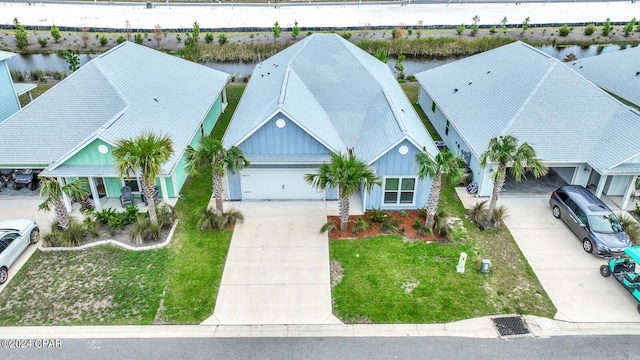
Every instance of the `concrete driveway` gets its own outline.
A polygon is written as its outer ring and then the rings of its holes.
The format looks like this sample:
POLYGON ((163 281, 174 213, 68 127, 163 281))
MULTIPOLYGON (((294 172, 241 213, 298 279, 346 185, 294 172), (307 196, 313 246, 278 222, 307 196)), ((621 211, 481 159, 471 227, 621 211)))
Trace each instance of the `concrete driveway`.
MULTIPOLYGON (((38 206, 42 201, 39 196, 28 196, 24 197, 16 196, 6 197, 0 196, 0 222, 12 218, 26 218, 35 220, 42 232, 48 232, 51 223, 54 217, 53 211, 46 212, 42 211, 38 211, 38 206)), ((38 245, 31 245, 12 266, 9 270, 9 278, 7 282, 0 286, 0 293, 36 250, 38 245)))
POLYGON ((604 278, 599 275, 599 266, 607 263, 605 259, 596 257, 583 251, 581 243, 562 221, 554 218, 548 203, 548 195, 538 197, 500 197, 499 204, 507 206, 509 215, 504 221, 533 269, 545 290, 557 309, 556 319, 577 322, 639 322, 640 316, 636 310, 637 303, 628 292, 621 287, 614 278, 604 278))
POLYGON ((225 266, 213 316, 202 324, 342 324, 332 313, 329 267, 329 248, 327 235, 319 232, 320 227, 327 221, 327 203, 320 201, 275 201, 231 203, 245 215, 244 223, 236 225, 225 266))

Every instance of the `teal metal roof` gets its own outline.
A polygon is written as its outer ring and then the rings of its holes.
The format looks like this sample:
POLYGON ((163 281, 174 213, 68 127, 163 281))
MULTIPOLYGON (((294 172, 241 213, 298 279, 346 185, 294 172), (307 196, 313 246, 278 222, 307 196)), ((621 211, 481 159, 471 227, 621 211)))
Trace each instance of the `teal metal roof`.
POLYGON ((173 169, 211 107, 227 82, 230 76, 222 72, 129 42, 125 42, 89 62, 0 125, 0 131, 3 135, 5 147, 16 149, 29 149, 29 151, 13 151, 0 153, 0 167, 16 163, 51 163, 49 174, 68 157, 96 138, 113 144, 120 139, 131 138, 147 131, 170 136, 174 144, 175 154, 163 167, 162 174, 169 174, 173 169))
POLYGON ((571 68, 604 89, 640 107, 640 47, 635 46, 627 49, 585 58, 566 64, 571 68))
POLYGON ((431 154, 436 154, 437 150, 418 116, 391 72, 386 65, 336 34, 314 34, 295 44, 257 65, 224 137, 225 146, 238 145, 274 114, 278 112, 283 112, 332 151, 345 153, 348 148, 353 148, 357 156, 367 162, 373 161, 401 140, 408 139, 421 149, 424 145, 431 154))
POLYGON ((556 59, 522 42, 517 42, 499 48, 419 73, 416 78, 442 111, 476 156, 484 153, 490 139, 502 135, 511 135, 533 146, 539 158, 548 162, 586 162, 602 173, 640 153, 634 124, 640 123, 640 114, 624 105, 556 59))

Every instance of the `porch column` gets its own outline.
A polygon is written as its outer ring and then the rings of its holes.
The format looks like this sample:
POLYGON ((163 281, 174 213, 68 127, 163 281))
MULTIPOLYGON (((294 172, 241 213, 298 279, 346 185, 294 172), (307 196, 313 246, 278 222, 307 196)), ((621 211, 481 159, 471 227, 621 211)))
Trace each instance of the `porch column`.
POLYGON ((95 178, 93 177, 88 177, 88 181, 89 185, 95 208, 98 211, 102 211, 101 201, 100 200, 95 182, 95 178))
POLYGON ((634 175, 636 176, 633 176, 627 189, 623 198, 621 209, 624 210, 627 208, 631 195, 635 190, 635 183, 638 177, 638 175, 634 175))
POLYGON ((29 101, 29 103, 33 101, 33 98, 30 90, 29 92, 28 90, 27 94, 29 101))
POLYGON ((167 190, 166 182, 166 178, 164 177, 162 177, 160 182, 162 193, 162 197, 165 204, 169 204, 169 200, 167 190))
POLYGON ((596 190, 596 194, 595 192, 596 197, 601 198, 606 181, 608 177, 608 175, 602 175, 599 180, 596 190))
POLYGON ((225 104, 227 103, 227 98, 226 87, 227 86, 223 87, 222 94, 222 103, 225 104))
MULTIPOLYGON (((71 202, 69 198, 66 194, 67 193, 62 192, 63 203, 64 203, 66 208, 68 212, 71 212, 72 211, 72 207, 71 202)), ((61 186, 67 185, 66 184, 65 178, 61 177, 58 177, 57 180, 61 186)))

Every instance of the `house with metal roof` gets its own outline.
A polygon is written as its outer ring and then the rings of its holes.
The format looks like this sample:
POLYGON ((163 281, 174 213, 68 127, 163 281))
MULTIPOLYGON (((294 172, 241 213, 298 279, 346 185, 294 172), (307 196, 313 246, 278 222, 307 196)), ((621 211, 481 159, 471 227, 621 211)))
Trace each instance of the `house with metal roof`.
POLYGON ((586 186, 595 185, 597 195, 623 196, 623 208, 627 206, 640 170, 640 145, 637 128, 640 123, 640 112, 623 104, 558 60, 522 42, 516 42, 505 46, 422 72, 416 75, 420 84, 419 103, 446 144, 452 151, 464 157, 472 172, 472 177, 479 187, 478 196, 490 196, 492 188, 491 174, 496 168, 493 163, 482 168, 478 159, 487 148, 490 139, 503 135, 510 135, 530 144, 547 166, 568 183, 586 186))
POLYGON ((567 64, 572 69, 608 92, 640 108, 640 47, 635 46, 622 50, 576 60, 567 64))
POLYGON ((30 91, 37 86, 33 84, 21 84, 13 83, 9 68, 6 61, 17 54, 3 51, 0 51, 0 123, 11 115, 15 113, 21 108, 18 97, 26 92, 31 100, 30 91))
POLYGON ((331 153, 352 153, 371 167, 383 183, 383 187, 377 186, 369 193, 360 192, 363 208, 410 209, 424 206, 430 187, 431 179, 418 180, 415 154, 425 148, 432 156, 438 151, 417 114, 388 67, 378 60, 336 34, 314 34, 258 64, 255 68, 223 139, 224 147, 239 146, 251 162, 250 166, 234 174, 226 174, 228 198, 233 200, 294 199, 338 199, 337 189, 318 191, 305 182, 303 175, 315 172, 320 164, 329 161, 331 153))
POLYGON ((169 136, 173 142, 174 154, 163 166, 156 184, 165 202, 177 198, 187 177, 185 150, 190 144, 196 146, 201 135, 210 133, 226 105, 225 86, 231 75, 130 42, 125 42, 89 62, 0 124, 4 147, 15 151, 0 151, 0 169, 28 169, 47 177, 54 177, 63 181, 76 178, 87 178, 96 208, 101 209, 101 197, 118 198, 124 185, 130 186, 139 196, 139 179, 120 179, 114 165, 113 150, 118 140, 133 138, 145 132, 169 136))

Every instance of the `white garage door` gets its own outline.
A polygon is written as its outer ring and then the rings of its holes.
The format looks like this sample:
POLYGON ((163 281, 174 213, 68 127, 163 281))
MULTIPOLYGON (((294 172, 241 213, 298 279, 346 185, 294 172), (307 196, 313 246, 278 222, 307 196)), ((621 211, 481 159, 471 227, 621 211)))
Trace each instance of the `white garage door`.
POLYGON ((269 200, 320 199, 324 199, 324 192, 317 190, 308 184, 304 179, 305 174, 316 172, 316 169, 245 169, 241 171, 242 178, 243 200, 269 200))

